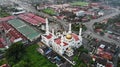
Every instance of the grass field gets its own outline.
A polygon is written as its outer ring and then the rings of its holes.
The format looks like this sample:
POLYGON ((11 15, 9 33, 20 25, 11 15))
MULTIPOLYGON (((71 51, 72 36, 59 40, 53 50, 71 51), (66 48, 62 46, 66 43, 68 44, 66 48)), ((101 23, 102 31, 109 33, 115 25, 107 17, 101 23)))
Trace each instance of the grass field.
MULTIPOLYGON (((30 64, 32 64, 31 67, 57 67, 56 65, 50 62, 48 59, 39 53, 37 52, 36 48, 40 47, 36 43, 35 45, 32 45, 27 48, 26 48, 26 55, 25 55, 25 58, 27 58, 29 61, 30 64)), ((26 60, 26 59, 25 60, 26 60)))
POLYGON ((72 4, 70 5, 77 6, 87 6, 89 4, 86 2, 74 2, 69 4, 72 4))
POLYGON ((43 12, 48 14, 51 15, 55 15, 55 11, 52 9, 49 8, 42 10, 43 12))
MULTIPOLYGON (((56 65, 52 63, 45 57, 39 53, 38 53, 36 49, 39 47, 37 44, 33 44, 35 45, 31 45, 25 48, 25 51, 23 56, 20 61, 25 61, 21 64, 19 65, 18 66, 19 62, 13 65, 13 67, 58 67, 56 65), (27 66, 22 65, 24 64, 27 64, 27 66)), ((2 65, 8 62, 6 60, 4 57, 4 59, 0 59, 0 65, 2 65)))

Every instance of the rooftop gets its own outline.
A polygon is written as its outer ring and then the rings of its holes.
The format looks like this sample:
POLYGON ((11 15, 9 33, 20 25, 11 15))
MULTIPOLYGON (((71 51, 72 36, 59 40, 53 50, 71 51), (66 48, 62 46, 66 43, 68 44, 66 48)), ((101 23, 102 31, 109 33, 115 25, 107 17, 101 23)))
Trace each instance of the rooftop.
POLYGON ((10 23, 13 27, 17 29, 17 31, 19 31, 21 33, 27 38, 31 41, 32 41, 41 35, 40 34, 40 33, 32 28, 28 25, 26 25, 24 21, 17 19, 12 19, 14 20, 9 20, 8 23, 10 23), (19 25, 18 26, 18 24, 19 24, 19 25))
MULTIPOLYGON (((56 38, 58 39, 55 39, 56 44, 60 45, 61 43, 61 38, 56 38)), ((64 46, 68 45, 68 43, 64 42, 63 41, 64 46)))
POLYGON ((19 18, 33 25, 39 26, 41 24, 45 24, 45 19, 32 13, 25 13, 27 14, 22 14, 18 15, 19 18))
POLYGON ((52 38, 52 34, 48 34, 50 35, 46 35, 44 36, 48 39, 52 38))
POLYGON ((4 48, 4 43, 3 45, 4 39, 2 38, 0 38, 0 48, 4 48))
POLYGON ((12 16, 7 16, 9 17, 0 18, 0 21, 7 21, 11 19, 14 19, 16 17, 12 16))
POLYGON ((6 22, 1 23, 1 24, 3 27, 5 31, 6 29, 7 35, 9 35, 10 39, 11 42, 15 42, 13 41, 20 38, 26 39, 23 35, 16 30, 16 29, 6 22))

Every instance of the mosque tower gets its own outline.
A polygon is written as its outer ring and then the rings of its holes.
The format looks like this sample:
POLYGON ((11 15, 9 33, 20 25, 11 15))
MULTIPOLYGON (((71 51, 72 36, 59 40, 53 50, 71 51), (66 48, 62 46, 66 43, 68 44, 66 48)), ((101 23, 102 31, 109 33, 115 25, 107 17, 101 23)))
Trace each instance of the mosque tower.
POLYGON ((49 29, 48 22, 48 18, 46 18, 46 35, 49 35, 49 29))

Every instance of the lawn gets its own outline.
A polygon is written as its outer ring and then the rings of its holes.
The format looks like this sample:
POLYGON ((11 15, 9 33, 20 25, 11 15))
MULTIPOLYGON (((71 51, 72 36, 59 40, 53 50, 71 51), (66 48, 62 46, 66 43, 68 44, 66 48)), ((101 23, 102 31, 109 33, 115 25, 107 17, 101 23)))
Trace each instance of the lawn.
POLYGON ((49 8, 42 10, 43 12, 48 14, 51 15, 55 15, 55 11, 53 9, 49 8))
POLYGON ((26 54, 24 58, 24 62, 25 60, 30 61, 27 63, 30 63, 31 67, 50 67, 48 66, 52 67, 56 67, 56 65, 52 63, 45 57, 39 53, 37 52, 36 48, 40 47, 37 45, 32 45, 27 48, 26 49, 26 54))
POLYGON ((72 4, 70 5, 77 6, 87 6, 89 4, 86 2, 74 2, 69 4, 72 4))

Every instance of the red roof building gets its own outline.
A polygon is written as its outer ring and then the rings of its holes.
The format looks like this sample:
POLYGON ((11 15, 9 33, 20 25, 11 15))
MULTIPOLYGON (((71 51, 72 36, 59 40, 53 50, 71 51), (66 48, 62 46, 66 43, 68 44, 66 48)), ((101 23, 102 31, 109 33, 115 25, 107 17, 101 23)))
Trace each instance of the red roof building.
POLYGON ((108 63, 107 62, 106 67, 113 67, 113 64, 112 63, 108 63))
POLYGON ((90 6, 93 7, 99 7, 100 5, 100 3, 91 3, 90 6))
POLYGON ((31 13, 26 13, 28 14, 22 14, 18 15, 19 18, 33 25, 39 26, 41 24, 45 24, 45 19, 41 17, 31 13))
POLYGON ((2 25, 5 30, 6 30, 6 33, 9 37, 10 35, 10 41, 13 42, 14 42, 14 40, 19 38, 26 39, 23 35, 14 28, 9 24, 5 22, 3 22, 2 25))
POLYGON ((120 22, 114 24, 119 27, 120 27, 120 22))
POLYGON ((18 17, 23 20, 33 25, 39 25, 39 22, 27 16, 23 15, 19 15, 18 17))
POLYGON ((0 38, 0 48, 4 48, 5 47, 4 42, 5 42, 3 38, 0 38))
POLYGON ((98 48, 97 53, 100 57, 105 58, 103 59, 111 60, 113 56, 112 53, 105 51, 104 47, 106 46, 102 46, 98 48))
POLYGON ((27 13, 26 15, 31 18, 39 22, 40 23, 45 23, 45 19, 32 13, 27 13))
POLYGON ((0 18, 0 21, 7 21, 11 19, 14 19, 16 17, 12 16, 7 16, 9 17, 0 18))

